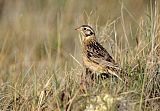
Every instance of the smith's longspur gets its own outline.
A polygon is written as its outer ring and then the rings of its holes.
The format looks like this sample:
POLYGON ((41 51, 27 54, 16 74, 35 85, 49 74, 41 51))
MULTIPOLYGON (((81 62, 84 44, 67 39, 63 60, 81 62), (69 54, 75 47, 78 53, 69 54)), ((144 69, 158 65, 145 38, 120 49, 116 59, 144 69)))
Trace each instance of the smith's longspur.
POLYGON ((89 71, 100 74, 109 74, 113 76, 115 76, 119 79, 122 80, 121 76, 122 70, 115 61, 110 55, 107 51, 97 40, 95 35, 95 31, 93 30, 91 26, 87 25, 83 25, 75 29, 79 31, 82 37, 83 49, 83 61, 84 65, 89 71))

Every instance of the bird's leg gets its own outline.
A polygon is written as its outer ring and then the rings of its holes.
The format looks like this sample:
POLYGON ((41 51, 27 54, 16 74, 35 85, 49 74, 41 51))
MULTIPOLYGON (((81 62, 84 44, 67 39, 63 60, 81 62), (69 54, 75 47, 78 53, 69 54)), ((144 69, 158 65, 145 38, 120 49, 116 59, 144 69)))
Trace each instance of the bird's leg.
POLYGON ((86 68, 86 75, 88 75, 92 74, 92 71, 88 68, 86 68))
POLYGON ((92 81, 91 76, 93 72, 88 68, 85 68, 85 73, 82 73, 81 78, 80 86, 82 91, 83 89, 83 92, 86 92, 87 88, 88 87, 92 84, 90 84, 92 81))
POLYGON ((93 73, 89 68, 86 68, 86 76, 85 74, 86 80, 89 80, 90 82, 90 78, 92 81, 92 77, 93 73))
POLYGON ((101 73, 100 76, 101 79, 103 80, 109 78, 109 74, 105 73, 101 73))
POLYGON ((90 78, 89 79, 93 81, 91 82, 95 81, 94 82, 97 80, 102 79, 103 80, 109 78, 109 74, 105 73, 102 73, 98 74, 92 71, 88 68, 86 68, 86 79, 90 78))
POLYGON ((80 85, 80 89, 82 93, 86 93, 86 89, 87 91, 86 86, 86 74, 83 72, 81 75, 80 85))
POLYGON ((89 80, 87 79, 94 81, 97 77, 96 78, 96 73, 92 71, 88 68, 86 68, 86 79, 89 80))
MULTIPOLYGON (((86 68, 86 78, 89 83, 94 83, 95 84, 96 82, 97 84, 99 80, 102 79, 109 77, 107 76, 108 75, 104 73, 103 75, 103 73, 101 74, 102 73, 98 74, 96 72, 92 71, 88 68, 86 68)), ((94 84, 92 84, 92 85, 93 85, 94 84)))

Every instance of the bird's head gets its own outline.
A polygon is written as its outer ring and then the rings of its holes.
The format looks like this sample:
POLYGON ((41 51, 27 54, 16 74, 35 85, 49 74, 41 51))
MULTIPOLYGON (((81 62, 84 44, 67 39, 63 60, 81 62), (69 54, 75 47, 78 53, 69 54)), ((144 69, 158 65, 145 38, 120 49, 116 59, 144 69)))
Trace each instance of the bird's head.
POLYGON ((95 33, 91 26, 87 25, 83 25, 79 27, 74 30, 78 30, 82 36, 82 38, 84 41, 90 39, 95 39, 95 33))

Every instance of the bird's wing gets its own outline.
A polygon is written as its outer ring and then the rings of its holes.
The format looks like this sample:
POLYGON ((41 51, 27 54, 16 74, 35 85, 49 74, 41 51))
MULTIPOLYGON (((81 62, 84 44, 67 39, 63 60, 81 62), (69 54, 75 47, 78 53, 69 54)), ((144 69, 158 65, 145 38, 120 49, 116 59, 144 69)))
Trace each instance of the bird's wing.
POLYGON ((97 58, 101 58, 105 60, 106 61, 110 62, 115 63, 115 61, 106 50, 107 49, 103 48, 103 46, 97 42, 95 44, 95 48, 93 48, 93 56, 95 56, 97 58))
POLYGON ((117 64, 107 61, 102 58, 100 58, 90 57, 91 61, 95 63, 100 65, 104 71, 104 72, 109 73, 117 77, 121 80, 122 80, 119 74, 123 71, 122 70, 117 64))
POLYGON ((93 61, 91 62, 94 62, 102 66, 108 68, 106 67, 110 67, 113 68, 117 70, 121 70, 122 69, 118 66, 119 65, 105 60, 103 58, 99 58, 91 57, 89 58, 93 61))

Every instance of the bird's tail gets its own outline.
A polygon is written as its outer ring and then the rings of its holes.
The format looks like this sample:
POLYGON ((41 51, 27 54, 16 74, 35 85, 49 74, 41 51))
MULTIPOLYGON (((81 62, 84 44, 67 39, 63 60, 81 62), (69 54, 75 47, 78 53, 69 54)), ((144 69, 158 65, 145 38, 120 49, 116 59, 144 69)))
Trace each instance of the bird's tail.
POLYGON ((124 82, 128 81, 127 76, 128 76, 127 72, 125 72, 122 68, 116 67, 109 67, 105 68, 107 70, 105 71, 115 76, 120 80, 124 82))

